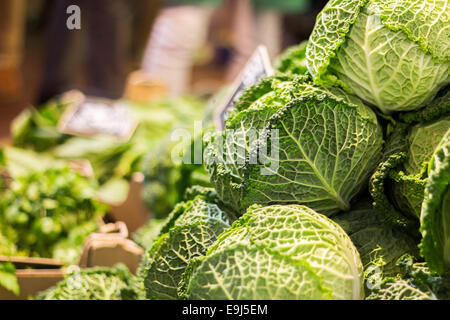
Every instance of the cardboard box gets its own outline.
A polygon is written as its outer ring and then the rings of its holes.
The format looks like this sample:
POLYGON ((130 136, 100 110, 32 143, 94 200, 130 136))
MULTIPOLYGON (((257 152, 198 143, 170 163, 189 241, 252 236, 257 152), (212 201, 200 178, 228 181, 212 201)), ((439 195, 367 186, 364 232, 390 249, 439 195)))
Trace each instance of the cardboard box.
POLYGON ((65 269, 62 268, 65 263, 52 259, 33 258, 11 257, 0 257, 0 262, 12 262, 16 267, 16 274, 20 288, 20 295, 17 296, 0 286, 0 300, 24 300, 34 295, 55 285, 64 278, 65 273, 65 269))
POLYGON ((128 195, 125 201, 116 203, 107 202, 111 209, 110 212, 111 217, 116 221, 121 221, 125 223, 130 233, 133 233, 148 222, 151 216, 150 212, 146 206, 142 198, 142 192, 144 179, 144 175, 141 173, 134 173, 131 179, 128 195))
POLYGON ((122 222, 118 222, 114 224, 109 224, 102 227, 99 233, 92 234, 85 242, 83 253, 80 260, 79 265, 82 268, 98 266, 112 267, 118 263, 122 263, 126 265, 132 273, 135 273, 140 263, 144 250, 130 239, 128 239, 128 233, 127 226, 122 222))
POLYGON ((152 78, 144 72, 139 70, 130 74, 128 78, 125 91, 124 98, 134 102, 144 103, 159 99, 167 95, 167 86, 161 81, 152 78))
MULTIPOLYGON (((138 266, 144 253, 144 250, 128 238, 128 230, 124 222, 118 222, 114 224, 105 224, 100 227, 100 231, 89 236, 85 243, 79 264, 80 268, 88 268, 97 266, 112 267, 118 263, 123 263, 129 268, 131 272, 135 273, 138 266)), ((16 273, 20 287, 20 295, 16 296, 2 287, 0 287, 0 300, 23 300, 34 296, 38 293, 47 289, 55 285, 64 278, 66 271, 63 262, 52 259, 16 257, 0 257, 0 262, 12 262, 16 267, 16 273)))

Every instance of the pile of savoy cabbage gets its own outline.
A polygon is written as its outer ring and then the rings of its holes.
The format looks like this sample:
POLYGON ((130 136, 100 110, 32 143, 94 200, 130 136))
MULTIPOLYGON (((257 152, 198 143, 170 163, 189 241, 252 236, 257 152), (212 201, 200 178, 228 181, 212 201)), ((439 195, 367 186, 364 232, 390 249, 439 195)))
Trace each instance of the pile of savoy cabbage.
POLYGON ((446 1, 390 0, 331 0, 317 18, 317 22, 308 42, 288 50, 278 61, 276 75, 265 78, 245 91, 228 114, 224 131, 207 133, 204 161, 213 188, 193 187, 187 191, 184 201, 178 204, 164 223, 151 223, 146 227, 151 237, 141 231, 138 236, 149 245, 138 274, 146 299, 450 299, 450 98, 449 87, 450 7, 446 1))
POLYGON ((332 0, 320 13, 309 41, 286 51, 275 64, 278 72, 246 90, 229 112, 224 132, 211 132, 207 137, 204 161, 213 189, 195 188, 188 191, 185 201, 177 205, 146 254, 141 268, 148 299, 449 299, 450 245, 450 103, 449 82, 450 8, 445 1, 384 0, 332 0))

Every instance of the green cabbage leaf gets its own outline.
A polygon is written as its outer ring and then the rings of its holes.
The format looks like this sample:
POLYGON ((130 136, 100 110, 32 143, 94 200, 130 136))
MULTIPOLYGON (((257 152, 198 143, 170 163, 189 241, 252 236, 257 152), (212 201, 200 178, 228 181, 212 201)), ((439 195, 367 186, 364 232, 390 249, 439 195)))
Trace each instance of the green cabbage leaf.
POLYGON ((190 299, 360 299, 365 295, 362 289, 362 265, 358 252, 345 232, 336 223, 306 207, 297 205, 260 207, 255 205, 248 209, 247 213, 234 223, 232 228, 225 231, 209 249, 206 256, 193 260, 187 269, 179 288, 180 296, 190 299))
POLYGON ((316 25, 310 37, 306 54, 308 61, 308 70, 317 84, 326 85, 339 85, 386 113, 401 111, 416 110, 429 104, 441 88, 450 82, 449 70, 450 64, 450 31, 448 27, 450 19, 450 6, 447 1, 439 0, 432 1, 410 0, 331 0, 318 16, 316 25))

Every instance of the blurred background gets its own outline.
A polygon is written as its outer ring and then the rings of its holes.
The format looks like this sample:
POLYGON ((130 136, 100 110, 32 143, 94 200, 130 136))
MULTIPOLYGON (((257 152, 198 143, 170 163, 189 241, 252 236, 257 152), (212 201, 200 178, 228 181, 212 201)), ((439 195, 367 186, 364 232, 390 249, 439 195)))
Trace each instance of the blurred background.
POLYGON ((115 99, 123 97, 131 81, 143 81, 154 90, 154 94, 160 96, 182 96, 187 94, 208 98, 236 77, 258 44, 266 45, 272 60, 284 49, 307 39, 313 27, 316 16, 325 4, 323 0, 103 0, 1 0, 0 8, 0 139, 8 139, 11 121, 25 108, 31 106, 37 107, 61 93, 73 89, 78 89, 87 94, 115 99), (81 12, 73 11, 67 9, 74 4, 79 7, 81 12))

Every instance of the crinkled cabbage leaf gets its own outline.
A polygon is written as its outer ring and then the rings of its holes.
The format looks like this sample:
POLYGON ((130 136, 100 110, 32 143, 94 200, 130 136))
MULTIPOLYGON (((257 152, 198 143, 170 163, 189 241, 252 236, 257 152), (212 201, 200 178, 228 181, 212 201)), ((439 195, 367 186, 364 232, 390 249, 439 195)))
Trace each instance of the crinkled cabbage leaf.
POLYGON ((226 130, 211 137, 206 150, 206 166, 211 178, 211 183, 216 189, 220 198, 237 212, 242 212, 253 204, 269 205, 276 204, 303 204, 323 214, 327 215, 349 209, 352 198, 359 193, 380 160, 383 141, 381 128, 373 111, 362 103, 358 98, 347 95, 338 89, 325 90, 308 82, 306 78, 278 78, 265 78, 261 83, 244 92, 243 97, 236 103, 235 108, 226 122, 226 130))
POLYGON ((255 205, 248 209, 246 214, 233 224, 232 228, 226 230, 210 248, 206 256, 192 261, 185 274, 179 288, 180 295, 189 299, 357 299, 363 298, 362 281, 362 266, 358 252, 345 232, 334 222, 322 215, 304 206, 294 205, 261 207, 255 205))
POLYGON ((177 287, 186 268, 191 259, 204 255, 209 247, 225 229, 231 226, 232 220, 228 214, 219 207, 217 198, 212 190, 208 189, 204 190, 199 189, 188 194, 191 198, 184 202, 179 203, 171 213, 166 224, 162 227, 160 237, 156 240, 146 256, 147 261, 142 261, 145 266, 144 275, 144 282, 148 299, 177 299, 177 287))
POLYGON ((447 1, 441 0, 427 1, 413 0, 331 0, 318 16, 316 25, 310 37, 306 54, 308 61, 308 69, 317 84, 339 85, 386 113, 397 111, 415 110, 428 104, 442 87, 450 82, 449 70, 450 62, 450 30, 448 26, 450 19, 450 6, 447 1))

